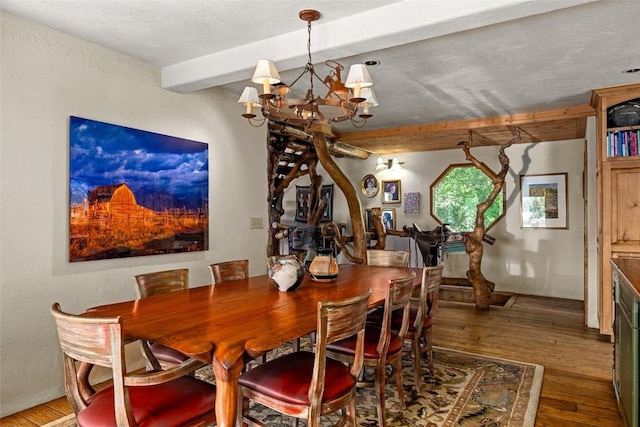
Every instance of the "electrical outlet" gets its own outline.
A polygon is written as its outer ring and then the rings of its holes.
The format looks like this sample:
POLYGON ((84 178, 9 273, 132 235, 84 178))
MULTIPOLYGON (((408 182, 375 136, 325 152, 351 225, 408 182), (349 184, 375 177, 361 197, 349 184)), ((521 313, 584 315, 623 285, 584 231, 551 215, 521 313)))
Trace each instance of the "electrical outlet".
POLYGON ((262 217, 251 217, 250 222, 250 229, 262 229, 263 227, 263 221, 262 217))

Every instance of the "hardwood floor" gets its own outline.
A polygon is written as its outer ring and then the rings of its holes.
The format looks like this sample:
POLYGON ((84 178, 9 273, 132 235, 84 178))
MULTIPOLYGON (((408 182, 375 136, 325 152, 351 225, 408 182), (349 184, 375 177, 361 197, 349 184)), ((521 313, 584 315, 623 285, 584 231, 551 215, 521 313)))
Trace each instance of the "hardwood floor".
MULTIPOLYGON (((516 296, 510 305, 503 307, 492 306, 488 312, 477 311, 473 305, 441 301, 434 329, 434 345, 544 365, 545 370, 536 422, 536 426, 583 426, 625 427, 617 408, 611 379, 612 345, 608 337, 599 335, 598 331, 584 327, 584 315, 581 301, 577 301, 527 296, 516 296)), ((4 426, 40 426, 71 412, 66 399, 62 398, 1 419, 0 424, 4 426)))

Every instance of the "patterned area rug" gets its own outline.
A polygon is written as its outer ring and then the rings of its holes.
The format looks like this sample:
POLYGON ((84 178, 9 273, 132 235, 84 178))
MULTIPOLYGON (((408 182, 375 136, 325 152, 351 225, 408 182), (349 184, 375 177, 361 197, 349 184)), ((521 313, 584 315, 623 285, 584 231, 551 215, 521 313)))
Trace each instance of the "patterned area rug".
MULTIPOLYGON (((407 409, 401 410, 394 384, 387 385, 386 418, 389 426, 419 426, 430 427, 467 426, 498 427, 502 426, 519 427, 534 427, 543 373, 543 366, 434 347, 435 375, 431 376, 426 368, 426 361, 423 362, 423 385, 421 394, 414 389, 414 378, 410 358, 406 356, 403 368, 404 391, 407 409)), ((373 427, 378 425, 375 398, 372 389, 359 389, 357 396, 358 427, 373 427)), ((269 409, 253 404, 249 411, 270 426, 276 427, 293 425, 293 420, 274 413, 269 409)), ((213 374, 209 366, 197 371, 197 377, 207 381, 213 381, 213 374)), ((66 417, 48 427, 74 426, 73 420, 66 417)), ((332 426, 337 417, 323 417, 322 426, 332 426)), ((277 351, 283 353, 289 351, 285 346, 277 351)))

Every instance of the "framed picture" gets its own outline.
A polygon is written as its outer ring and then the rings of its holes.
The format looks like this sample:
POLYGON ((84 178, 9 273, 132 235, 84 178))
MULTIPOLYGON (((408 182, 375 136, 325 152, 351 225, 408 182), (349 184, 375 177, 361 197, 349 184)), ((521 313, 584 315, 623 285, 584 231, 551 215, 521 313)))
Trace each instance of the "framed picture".
POLYGON ((396 223, 395 208, 382 208, 382 222, 386 229, 395 230, 396 228, 396 223))
POLYGON ((420 192, 409 192, 404 194, 404 213, 420 213, 420 192))
MULTIPOLYGON (((390 229, 395 230, 396 225, 396 221, 395 208, 382 208, 381 211, 382 222, 386 229, 390 229)), ((381 209, 379 208, 365 209, 365 222, 367 230, 370 231, 374 230, 374 226, 372 220, 373 213, 373 209, 381 209)))
POLYGON ((382 203, 401 203, 401 180, 383 180, 382 183, 383 192, 382 195, 382 203))
MULTIPOLYGON (((296 186, 296 209, 295 220, 299 222, 306 222, 309 214, 309 186, 296 186)), ((322 185, 320 197, 327 200, 327 205, 321 221, 322 222, 332 221, 333 193, 333 184, 322 185)))
POLYGON ((567 173, 559 173, 557 174, 531 175, 520 175, 522 228, 535 228, 568 229, 567 218, 567 173))
POLYGON ((69 261, 73 262, 207 250, 209 246, 209 187, 208 144, 191 140, 79 117, 71 116, 69 123, 69 261))
POLYGON ((373 174, 369 174, 364 176, 361 182, 361 190, 363 195, 370 198, 374 197, 378 194, 379 190, 379 184, 377 178, 373 174))

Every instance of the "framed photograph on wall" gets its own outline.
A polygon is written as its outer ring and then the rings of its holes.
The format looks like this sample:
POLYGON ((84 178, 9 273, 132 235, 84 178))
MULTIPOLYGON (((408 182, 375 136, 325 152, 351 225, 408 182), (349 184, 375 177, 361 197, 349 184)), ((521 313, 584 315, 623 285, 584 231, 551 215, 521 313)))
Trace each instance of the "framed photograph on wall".
POLYGON ((386 229, 390 229, 395 230, 396 225, 396 221, 395 208, 372 208, 365 210, 365 223, 367 231, 374 231, 374 226, 372 220, 373 213, 373 209, 381 209, 381 215, 383 224, 386 229))
MULTIPOLYGON (((309 214, 309 186, 296 186, 296 212, 295 220, 299 222, 306 222, 309 214)), ((326 199, 327 205, 321 220, 323 222, 332 221, 333 195, 333 184, 323 185, 320 193, 320 197, 326 199)))
POLYGON ((363 177, 361 184, 361 190, 363 195, 370 198, 374 197, 378 194, 379 190, 379 184, 377 178, 372 174, 368 174, 363 177))
POLYGON ((398 178, 398 180, 382 180, 382 187, 383 191, 382 196, 382 203, 401 203, 401 182, 398 178))
POLYGON ((568 210, 567 201, 567 173, 559 173, 557 174, 525 175, 520 175, 521 203, 521 228, 533 228, 568 229, 567 214, 568 210))
POLYGON ((367 231, 370 231, 374 230, 373 222, 372 221, 373 209, 365 209, 365 226, 367 231))
POLYGON ((396 221, 395 208, 382 208, 382 222, 386 229, 395 230, 396 228, 396 221))

